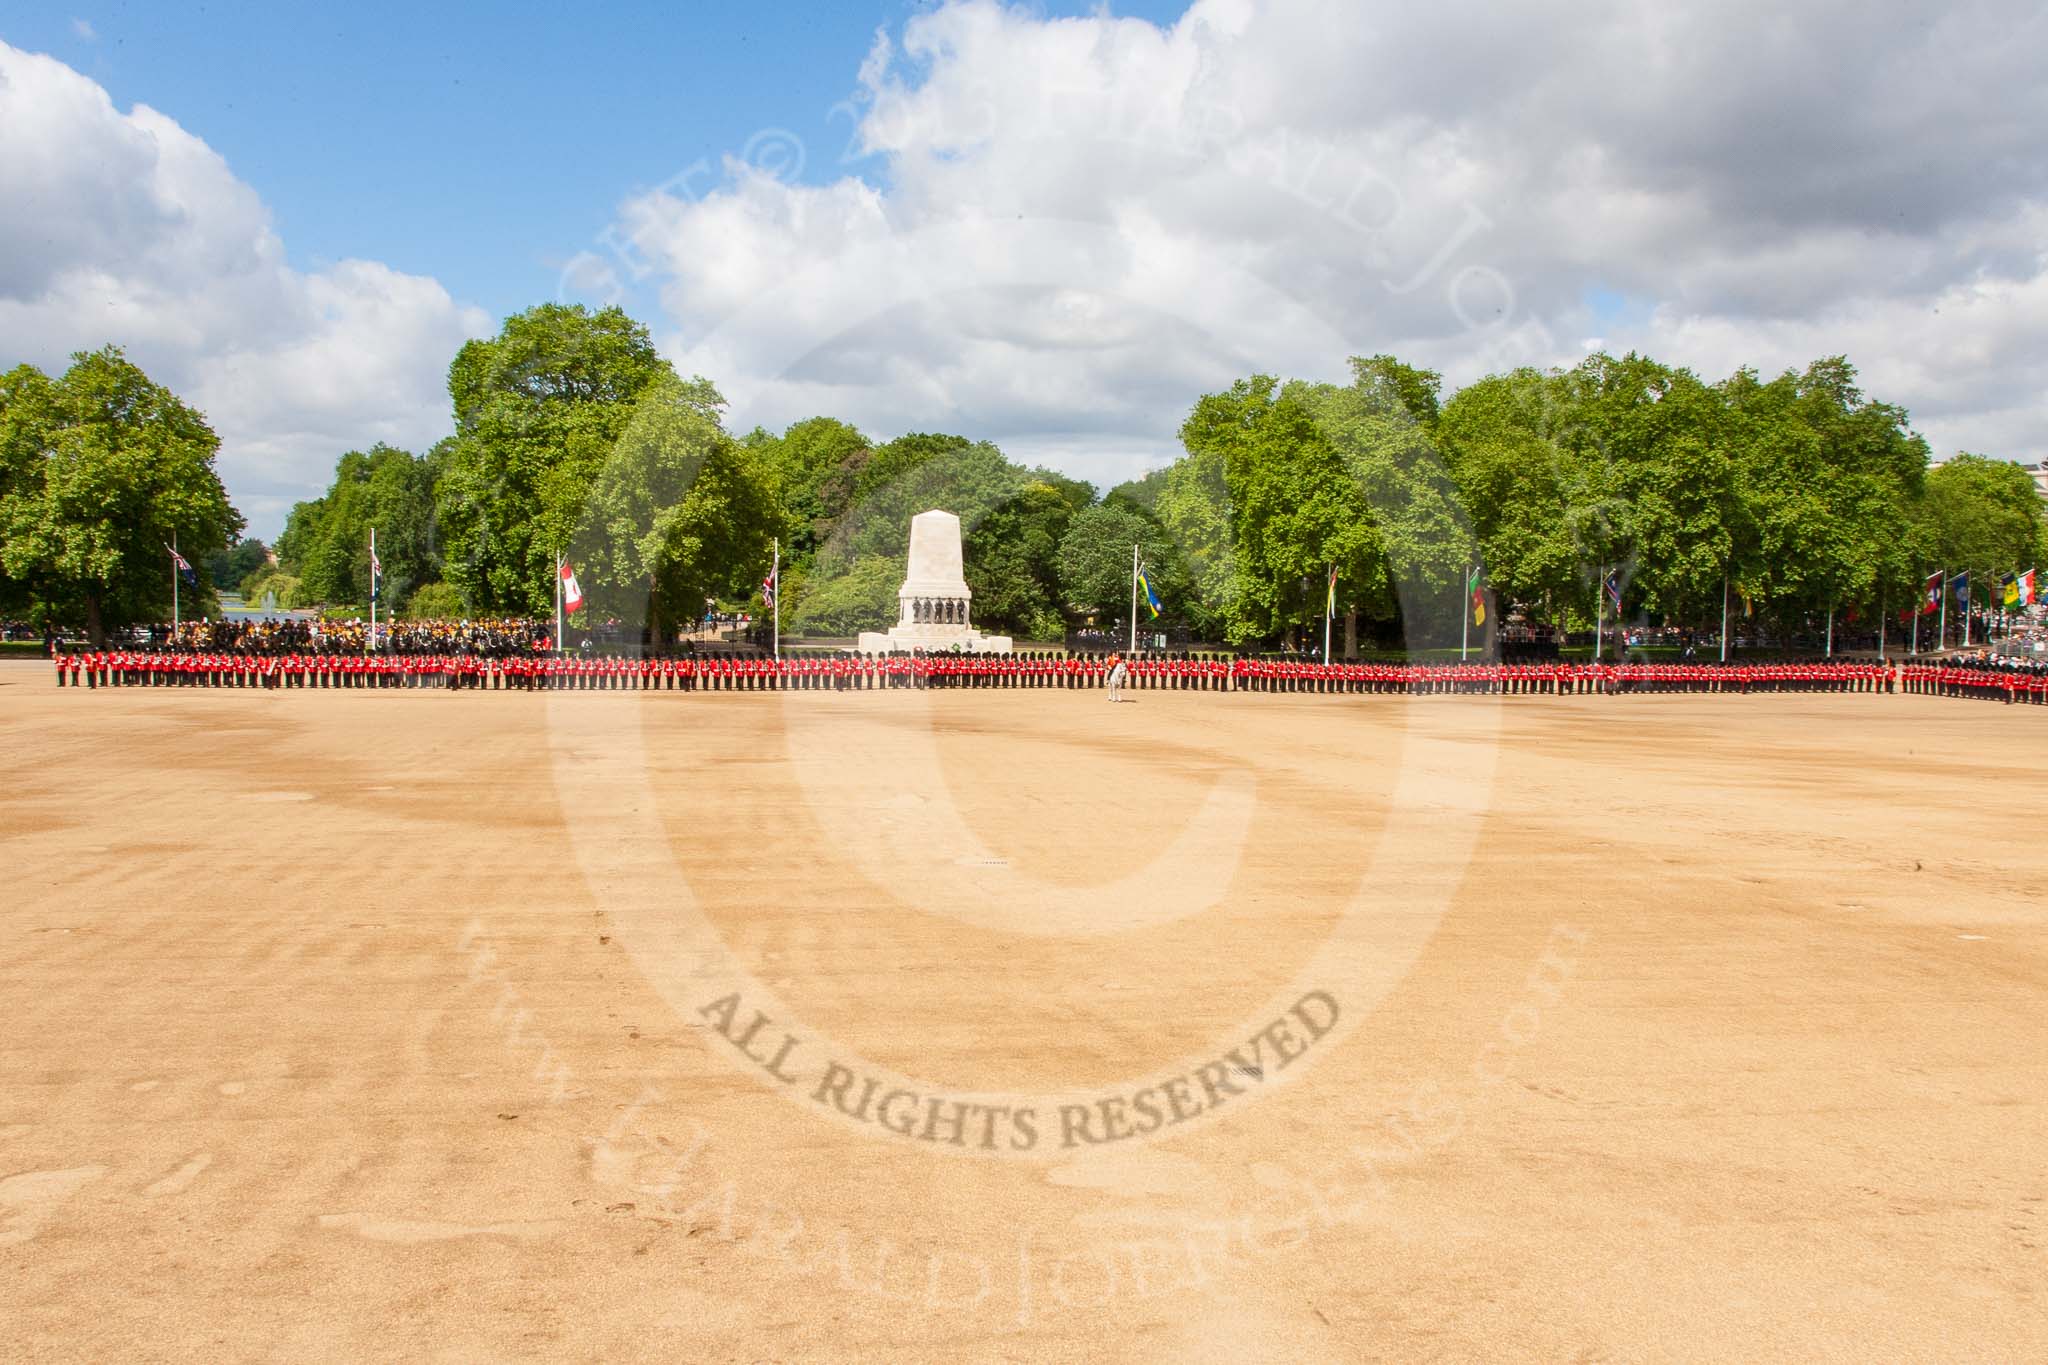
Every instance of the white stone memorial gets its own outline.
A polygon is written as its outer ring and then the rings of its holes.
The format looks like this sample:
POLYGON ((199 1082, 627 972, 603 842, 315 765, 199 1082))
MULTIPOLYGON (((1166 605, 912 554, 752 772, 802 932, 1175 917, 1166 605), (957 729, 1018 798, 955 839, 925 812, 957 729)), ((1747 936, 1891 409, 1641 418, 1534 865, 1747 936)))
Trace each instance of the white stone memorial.
POLYGON ((970 626, 971 593, 964 580, 961 536, 958 516, 941 510, 928 510, 912 518, 906 579, 899 591, 899 622, 887 632, 861 632, 857 648, 863 654, 910 650, 1010 653, 1013 645, 1010 637, 981 635, 970 626))

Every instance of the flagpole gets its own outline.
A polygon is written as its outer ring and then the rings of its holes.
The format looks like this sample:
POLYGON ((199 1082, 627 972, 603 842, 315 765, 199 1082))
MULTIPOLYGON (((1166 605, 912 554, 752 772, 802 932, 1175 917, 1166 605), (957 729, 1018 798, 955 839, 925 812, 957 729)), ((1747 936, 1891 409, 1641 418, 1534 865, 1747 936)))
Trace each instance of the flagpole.
POLYGON ((1918 620, 1924 612, 1924 584, 1920 593, 1916 595, 1912 616, 1912 623, 1911 640, 1909 648, 1909 657, 1917 657, 1918 649, 1918 620))
POLYGON ((773 558, 771 572, 771 579, 773 583, 772 620, 772 638, 774 660, 779 664, 779 611, 780 593, 779 570, 779 536, 773 540, 773 558))
POLYGON ((1321 662, 1327 665, 1330 661, 1331 625, 1334 603, 1335 566, 1333 562, 1329 567, 1326 592, 1325 629, 1321 662))
POLYGON ((1939 590, 1939 610, 1937 654, 1946 649, 1946 613, 1947 601, 1950 595, 1950 585, 1945 568, 1941 573, 1941 580, 1939 590))
POLYGON ((1138 585, 1137 580, 1139 561, 1139 546, 1134 543, 1131 576, 1131 608, 1130 615, 1129 648, 1131 653, 1136 654, 1136 616, 1138 585))
POLYGON ((1728 610, 1729 576, 1727 571, 1724 567, 1724 585, 1720 629, 1720 663, 1726 664, 1728 657, 1728 610))
POLYGON ((1964 576, 1965 593, 1961 603, 1963 622, 1963 631, 1962 648, 1968 649, 1971 644, 1971 625, 1972 603, 1970 594, 1973 589, 1970 571, 1966 569, 1964 576))
POLYGON ((1596 586, 1596 637, 1594 663, 1599 663, 1602 659, 1604 643, 1604 604, 1606 593, 1606 570, 1604 565, 1598 568, 1599 580, 1596 586))
POLYGON ((1886 647, 1888 624, 1885 618, 1885 598, 1881 590, 1880 595, 1880 639, 1879 644, 1880 664, 1887 662, 1886 647))
POLYGON ((371 577, 369 603, 370 614, 368 647, 371 652, 375 652, 376 644, 376 622, 378 579, 376 565, 377 561, 375 547, 375 529, 373 525, 370 529, 370 539, 371 577))
POLYGON ((1473 575, 1473 568, 1468 564, 1465 600, 1461 605, 1461 663, 1466 662, 1468 655, 1470 618, 1471 614, 1470 587, 1473 575))
POLYGON ((174 638, 180 627, 179 583, 180 573, 178 567, 177 538, 174 530, 171 546, 173 559, 172 566, 174 607, 174 638))
POLYGON ((555 650, 558 655, 563 651, 563 609, 562 554, 558 551, 554 573, 555 601, 555 650))
POLYGON ((1834 612, 1832 602, 1830 602, 1827 610, 1826 629, 1825 657, 1832 658, 1832 624, 1834 612))

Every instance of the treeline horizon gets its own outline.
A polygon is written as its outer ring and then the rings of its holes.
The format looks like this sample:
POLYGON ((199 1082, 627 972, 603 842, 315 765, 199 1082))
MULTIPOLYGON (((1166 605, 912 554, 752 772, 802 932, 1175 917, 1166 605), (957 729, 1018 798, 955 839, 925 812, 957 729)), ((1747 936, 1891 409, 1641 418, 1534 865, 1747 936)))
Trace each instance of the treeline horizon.
POLYGON ((81 355, 56 379, 24 364, 0 377, 0 610, 101 630, 170 615, 169 544, 254 603, 275 592, 279 606, 368 605, 370 527, 383 568, 380 607, 419 617, 551 614, 556 553, 568 554, 585 589, 585 611, 667 639, 707 608, 757 609, 773 542, 783 547, 782 618, 789 633, 841 636, 894 621, 911 516, 932 506, 959 514, 977 627, 1055 641, 1071 627, 1126 623, 1132 546, 1138 546, 1169 624, 1197 638, 1241 646, 1320 630, 1332 567, 1344 644, 1457 626, 1476 572, 1493 618, 1583 628, 1611 574, 1629 619, 1712 628, 1725 602, 1779 627, 1911 608, 1928 573, 1968 568, 1984 602, 1997 575, 2045 559, 2042 503, 2025 468, 1966 452, 1936 467, 1904 409, 1865 397, 1843 356, 1766 379, 1746 368, 1716 383, 1644 356, 1595 353, 1570 369, 1491 374, 1444 398, 1440 376, 1385 355, 1353 359, 1346 385, 1250 376, 1192 402, 1174 464, 1106 491, 958 434, 912 433, 881 443, 829 415, 735 435, 711 381, 677 376, 644 327, 620 310, 546 303, 507 318, 496 337, 465 343, 448 370, 454 433, 421 454, 381 444, 341 455, 326 493, 293 506, 271 556, 243 530, 213 467, 219 444, 204 419, 111 348, 81 355))

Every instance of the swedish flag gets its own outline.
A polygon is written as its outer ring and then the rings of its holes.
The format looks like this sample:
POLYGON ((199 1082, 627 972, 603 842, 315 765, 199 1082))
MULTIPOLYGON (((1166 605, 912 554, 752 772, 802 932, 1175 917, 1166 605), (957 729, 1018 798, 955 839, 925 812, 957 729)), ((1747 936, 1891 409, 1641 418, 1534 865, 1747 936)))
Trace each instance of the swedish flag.
POLYGON ((1140 563, 1137 573, 1137 584, 1152 619, 1156 619, 1160 616, 1162 607, 1161 601, 1150 584, 1146 567, 1140 563))

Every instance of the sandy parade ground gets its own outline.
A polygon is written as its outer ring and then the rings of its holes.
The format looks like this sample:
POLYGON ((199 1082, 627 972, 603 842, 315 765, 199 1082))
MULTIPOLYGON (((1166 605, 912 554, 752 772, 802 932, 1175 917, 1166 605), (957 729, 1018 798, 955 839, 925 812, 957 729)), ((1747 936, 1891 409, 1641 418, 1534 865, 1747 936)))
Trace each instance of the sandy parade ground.
POLYGON ((1036 691, 705 695, 57 690, 42 666, 0 665, 0 1288, 11 1359, 1287 1360, 2048 1359, 2048 779, 2048 710, 1907 696, 1309 697, 1036 691))

